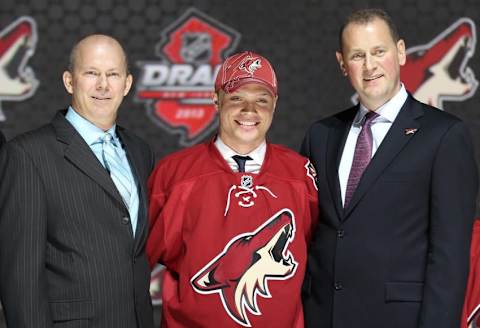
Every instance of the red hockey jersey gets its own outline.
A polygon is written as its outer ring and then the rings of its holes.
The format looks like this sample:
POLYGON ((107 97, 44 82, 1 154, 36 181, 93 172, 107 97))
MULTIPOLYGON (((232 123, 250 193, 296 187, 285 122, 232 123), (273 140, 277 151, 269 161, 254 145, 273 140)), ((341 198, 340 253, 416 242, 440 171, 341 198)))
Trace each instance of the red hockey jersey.
POLYGON ((159 262, 166 266, 163 283, 162 296, 163 302, 162 327, 303 327, 303 315, 301 299, 301 288, 307 260, 307 246, 318 212, 317 193, 315 183, 315 172, 307 159, 282 146, 268 144, 265 159, 259 174, 233 172, 211 141, 173 154, 160 161, 149 181, 150 205, 150 234, 147 244, 147 253, 152 266, 159 262))
POLYGON ((465 300, 464 304, 461 324, 461 328, 476 328, 480 327, 480 221, 478 218, 474 224, 472 238, 470 256, 470 271, 468 280, 465 300))

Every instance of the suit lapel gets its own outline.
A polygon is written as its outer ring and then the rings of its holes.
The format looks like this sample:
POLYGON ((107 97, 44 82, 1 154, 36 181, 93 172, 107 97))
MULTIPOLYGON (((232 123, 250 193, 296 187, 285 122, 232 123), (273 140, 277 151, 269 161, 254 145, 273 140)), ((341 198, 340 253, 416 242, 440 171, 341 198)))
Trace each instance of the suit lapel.
POLYGON ((407 134, 406 129, 420 129, 420 124, 417 118, 423 115, 423 110, 417 102, 409 95, 406 101, 374 156, 367 167, 351 200, 348 206, 345 210, 344 216, 344 220, 347 219, 351 212, 373 184, 395 157, 407 144, 414 136, 414 134, 407 134))
POLYGON ((338 120, 334 126, 330 128, 327 143, 326 166, 326 174, 330 192, 339 218, 343 217, 343 208, 341 200, 341 195, 338 174, 338 169, 347 136, 352 122, 358 109, 358 105, 336 116, 338 120))
POLYGON ((144 240, 143 235, 146 234, 146 224, 147 210, 146 203, 147 196, 143 180, 144 182, 148 178, 142 168, 145 167, 145 159, 136 143, 124 129, 118 126, 117 127, 117 133, 124 146, 131 169, 137 186, 139 199, 139 205, 137 225, 135 233, 135 248, 137 250, 142 240, 144 240))
POLYGON ((64 113, 59 112, 54 118, 52 122, 57 134, 57 140, 67 145, 64 151, 64 157, 74 165, 81 171, 92 179, 92 181, 100 185, 120 206, 125 207, 121 196, 109 175, 90 148, 74 128, 65 118, 64 113))

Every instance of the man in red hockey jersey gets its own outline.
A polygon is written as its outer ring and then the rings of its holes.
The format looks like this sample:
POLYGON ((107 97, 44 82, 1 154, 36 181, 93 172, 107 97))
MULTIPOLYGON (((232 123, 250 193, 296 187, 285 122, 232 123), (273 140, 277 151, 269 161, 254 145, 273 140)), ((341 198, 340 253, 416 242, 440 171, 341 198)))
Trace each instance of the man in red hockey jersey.
POLYGON ((476 328, 480 327, 480 219, 477 218, 474 223, 472 235, 470 254, 470 264, 468 281, 462 315, 460 328, 476 328))
POLYGON ((147 244, 147 253, 152 266, 159 262, 166 266, 162 294, 163 304, 162 325, 171 327, 303 327, 303 314, 300 294, 307 257, 307 246, 318 211, 315 172, 309 161, 288 148, 266 142, 266 134, 271 124, 278 96, 277 82, 274 70, 266 58, 251 52, 242 52, 227 58, 216 77, 214 101, 219 114, 220 124, 217 137, 210 142, 179 151, 161 160, 149 180, 150 204, 150 234, 147 244))

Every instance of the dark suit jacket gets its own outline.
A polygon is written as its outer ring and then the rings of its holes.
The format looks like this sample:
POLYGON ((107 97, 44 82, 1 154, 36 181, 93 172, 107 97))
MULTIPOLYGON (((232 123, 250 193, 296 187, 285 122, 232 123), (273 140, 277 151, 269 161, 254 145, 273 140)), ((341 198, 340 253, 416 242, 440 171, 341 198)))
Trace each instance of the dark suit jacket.
POLYGON ((147 144, 119 126, 116 131, 123 143, 139 189, 140 203, 137 229, 134 239, 127 209, 109 175, 82 138, 65 118, 63 113, 58 113, 51 123, 37 130, 22 135, 7 143, 0 153, 0 293, 8 326, 13 328, 28 327, 86 327, 111 328, 153 327, 153 320, 149 286, 150 270, 144 252, 147 229, 146 181, 154 164, 154 157, 147 144))
POLYGON ((458 328, 468 270, 469 248, 478 182, 477 171, 470 140, 464 124, 453 116, 423 104, 409 96, 385 138, 369 164, 347 208, 342 209, 338 173, 338 167, 344 144, 358 107, 354 107, 337 115, 314 123, 307 133, 302 148, 303 154, 309 157, 317 169, 320 207, 320 219, 309 253, 309 259, 304 288, 304 308, 307 327, 333 328, 394 328, 444 328, 458 328), (417 129, 415 133, 407 133, 407 129, 417 129))

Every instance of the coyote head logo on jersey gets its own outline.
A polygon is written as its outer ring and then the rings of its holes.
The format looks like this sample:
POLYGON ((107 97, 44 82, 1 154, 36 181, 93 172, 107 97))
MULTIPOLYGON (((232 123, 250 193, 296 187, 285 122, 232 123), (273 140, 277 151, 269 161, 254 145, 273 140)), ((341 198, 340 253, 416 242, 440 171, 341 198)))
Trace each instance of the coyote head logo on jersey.
POLYGON ((272 297, 268 288, 268 280, 286 280, 294 275, 298 264, 288 249, 289 245, 295 238, 295 222, 293 213, 288 209, 282 209, 270 218, 253 232, 241 234, 231 239, 220 254, 211 261, 190 280, 195 291, 202 294, 219 294, 225 310, 232 319, 243 326, 250 327, 250 322, 247 315, 246 310, 256 315, 262 315, 257 303, 257 296, 272 297))
POLYGON ((479 328, 480 326, 480 304, 476 306, 476 307, 468 317, 467 320, 467 328, 479 328))
MULTIPOLYGON (((13 101, 18 101, 23 100, 33 95, 38 85, 38 81, 36 80, 32 69, 26 65, 28 60, 34 53, 37 40, 36 24, 34 20, 28 16, 24 16, 19 18, 0 32, 0 103, 2 100, 13 101)), ((4 121, 5 117, 0 106, 0 121, 4 121)))
POLYGON ((468 60, 474 55, 476 43, 476 30, 474 22, 468 18, 461 18, 427 44, 413 47, 407 50, 407 61, 401 72, 402 79, 407 89, 414 94, 415 98, 423 102, 439 108, 443 108, 443 101, 462 101, 472 97, 479 85, 471 68, 467 66, 468 60))

